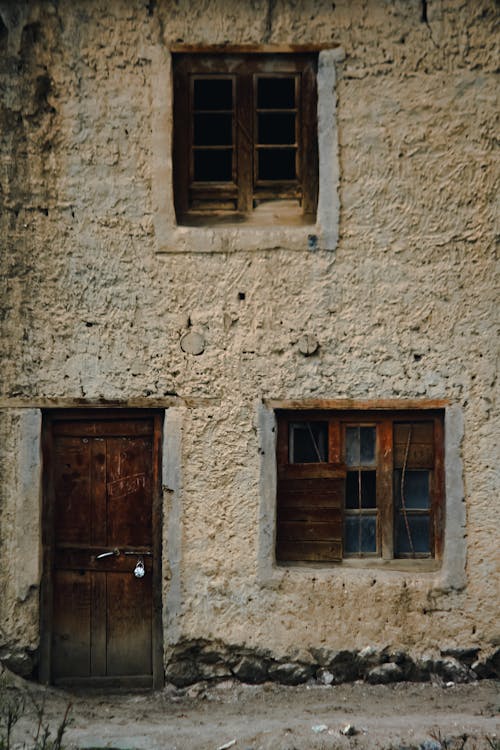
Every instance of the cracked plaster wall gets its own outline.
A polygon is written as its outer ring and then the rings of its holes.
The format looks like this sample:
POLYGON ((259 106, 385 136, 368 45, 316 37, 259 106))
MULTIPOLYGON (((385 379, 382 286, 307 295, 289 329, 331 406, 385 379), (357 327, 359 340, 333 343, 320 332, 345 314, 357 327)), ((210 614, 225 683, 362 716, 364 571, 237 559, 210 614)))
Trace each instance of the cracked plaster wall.
MULTIPOLYGON (((498 173, 494 158, 498 128, 498 6, 492 1, 427 0, 427 23, 418 0, 236 2, 232 0, 37 2, 23 3, 0 2, 1 293, 2 357, 1 385, 0 634, 3 642, 34 650, 38 643, 37 568, 31 565, 29 596, 20 596, 14 575, 19 529, 16 511, 25 502, 20 474, 23 417, 19 402, 36 405, 38 399, 158 399, 170 394, 214 398, 211 405, 177 409, 172 421, 180 464, 174 512, 178 538, 174 581, 165 583, 167 644, 178 638, 217 638, 299 657, 307 646, 362 647, 368 644, 424 649, 437 645, 498 645, 498 498, 496 369, 498 292, 495 249, 498 173), (170 93, 170 82, 152 77, 152 60, 171 43, 306 43, 310 41, 342 46, 346 60, 338 67, 337 102, 340 170, 339 239, 336 252, 288 250, 160 255, 156 226, 154 105, 170 93), (466 586, 458 591, 436 588, 434 576, 366 571, 289 569, 267 583, 259 580, 259 510, 260 506, 259 405, 263 398, 316 398, 448 398, 461 411, 464 434, 461 446, 466 512, 466 586), (179 339, 191 327, 205 337, 205 352, 196 358, 180 350, 179 339), (305 332, 319 340, 319 353, 305 359, 296 344, 305 332)), ((166 158, 164 211, 172 205, 166 158)), ((40 544, 35 529, 31 537, 35 557, 40 544)))

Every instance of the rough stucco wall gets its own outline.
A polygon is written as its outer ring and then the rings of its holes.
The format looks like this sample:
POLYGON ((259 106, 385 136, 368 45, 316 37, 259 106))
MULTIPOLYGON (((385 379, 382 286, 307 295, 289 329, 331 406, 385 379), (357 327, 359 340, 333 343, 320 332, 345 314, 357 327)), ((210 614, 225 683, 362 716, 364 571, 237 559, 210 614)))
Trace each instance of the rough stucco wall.
MULTIPOLYGON (((148 2, 66 3, 2 4, 0 75, 6 93, 1 103, 2 291, 2 403, 12 398, 157 398, 170 394, 214 397, 213 406, 182 410, 181 463, 177 502, 181 540, 174 595, 165 592, 170 607, 166 640, 197 637, 270 648, 276 655, 303 656, 308 645, 350 648, 386 644, 424 650, 436 644, 490 646, 500 640, 497 621, 498 551, 498 472, 495 461, 496 376, 495 185, 498 175, 494 160, 498 91, 495 76, 498 11, 493 0, 427 2, 428 23, 422 22, 420 2, 317 2, 148 2), (337 85, 340 150, 340 236, 336 253, 274 251, 225 254, 155 255, 152 124, 156 93, 150 82, 154 50, 173 41, 219 43, 332 42, 346 50, 337 85), (434 576, 341 569, 288 569, 266 582, 259 578, 260 470, 258 412, 260 400, 268 398, 449 398, 463 410, 465 432, 462 447, 467 516, 467 585, 462 591, 439 591, 434 576), (190 326, 204 334, 207 348, 199 358, 182 353, 178 339, 190 326), (317 355, 304 359, 296 344, 305 331, 314 334, 321 345, 317 355)), ((15 470, 18 434, 10 428, 17 415, 7 412, 2 430, 5 473, 2 481, 0 570, 11 565, 16 498, 15 470)), ((31 648, 36 642, 37 608, 21 603, 4 575, 0 580, 3 639, 31 648)))

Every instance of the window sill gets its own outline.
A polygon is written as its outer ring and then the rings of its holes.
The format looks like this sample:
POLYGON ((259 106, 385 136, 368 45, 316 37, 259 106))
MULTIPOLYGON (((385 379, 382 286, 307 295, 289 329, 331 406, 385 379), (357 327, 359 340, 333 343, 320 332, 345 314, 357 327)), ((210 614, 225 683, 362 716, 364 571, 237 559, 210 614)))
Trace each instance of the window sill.
POLYGON ((323 231, 318 223, 299 226, 258 225, 249 222, 242 224, 209 225, 205 223, 201 226, 184 226, 174 225, 168 231, 162 232, 163 240, 159 237, 157 254, 194 252, 205 253, 228 253, 238 251, 258 251, 285 248, 289 250, 299 251, 334 250, 336 245, 336 238, 323 231))
POLYGON ((291 228, 299 226, 314 226, 316 222, 315 214, 303 214, 296 201, 279 200, 264 201, 249 214, 243 214, 233 211, 190 211, 178 221, 179 226, 184 226, 240 228, 246 227, 265 228, 291 228))
POLYGON ((298 569, 302 571, 311 570, 335 571, 346 570, 380 570, 404 573, 435 573, 441 569, 441 561, 434 559, 403 559, 383 560, 379 558, 366 558, 364 559, 345 559, 339 562, 320 563, 308 562, 292 562, 288 563, 284 562, 276 563, 276 570, 283 570, 298 569))

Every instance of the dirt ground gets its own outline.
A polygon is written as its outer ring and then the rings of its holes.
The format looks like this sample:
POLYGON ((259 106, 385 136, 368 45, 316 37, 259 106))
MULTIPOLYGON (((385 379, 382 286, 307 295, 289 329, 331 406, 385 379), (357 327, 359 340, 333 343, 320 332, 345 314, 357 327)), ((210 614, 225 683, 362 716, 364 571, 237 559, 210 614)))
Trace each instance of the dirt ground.
MULTIPOLYGON (((377 748, 435 750, 466 750, 500 748, 500 682, 486 680, 477 683, 445 686, 428 683, 401 683, 388 686, 370 686, 362 682, 335 686, 304 685, 299 687, 285 687, 269 683, 259 686, 250 686, 228 681, 210 687, 200 684, 181 690, 170 687, 156 693, 77 693, 31 685, 30 689, 39 704, 45 698, 45 718, 54 733, 67 705, 71 703, 70 722, 65 734, 65 747, 80 748, 119 748, 123 750, 221 750, 228 747, 237 750, 319 750, 377 748), (352 731, 352 735, 344 735, 341 730, 352 731)), ((15 741, 21 743, 27 740, 35 724, 34 712, 32 707, 16 726, 15 741)))

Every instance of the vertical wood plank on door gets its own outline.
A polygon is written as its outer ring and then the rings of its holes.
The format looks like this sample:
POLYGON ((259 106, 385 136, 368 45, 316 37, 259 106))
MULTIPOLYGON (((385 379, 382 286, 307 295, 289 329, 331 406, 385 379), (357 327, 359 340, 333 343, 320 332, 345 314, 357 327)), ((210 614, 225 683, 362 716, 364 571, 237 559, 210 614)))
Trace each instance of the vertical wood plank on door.
POLYGON ((53 638, 52 643, 52 669, 54 678, 77 677, 88 677, 91 673, 90 664, 91 642, 90 622, 91 616, 91 586, 90 573, 86 571, 55 570, 54 576, 53 638))
POLYGON ((108 460, 107 482, 108 494, 108 543, 111 547, 123 545, 136 546, 150 546, 152 542, 152 477, 151 473, 152 455, 152 437, 131 438, 127 437, 108 438, 107 444, 108 460))
MULTIPOLYGON (((86 570, 77 571, 65 569, 64 561, 54 573, 54 589, 52 635, 52 654, 53 676, 59 678, 71 675, 89 676, 91 640, 90 632, 91 590, 90 574, 86 570)), ((71 543, 90 543, 91 471, 90 441, 75 437, 56 437, 54 449, 54 516, 56 548, 71 543)))
POLYGON ((107 607, 107 578, 108 574, 103 572, 91 572, 91 579, 91 675, 95 677, 104 676, 107 674, 107 619, 106 613, 107 607))
POLYGON ((104 547, 108 544, 107 523, 107 501, 106 478, 107 469, 106 450, 106 440, 103 438, 91 438, 91 461, 92 495, 90 520, 91 534, 91 540, 93 545, 101 545, 104 547))
MULTIPOLYGON (((152 437, 118 437, 108 439, 108 543, 112 546, 117 545, 152 549, 152 437)), ((107 574, 107 672, 116 675, 146 674, 151 671, 152 657, 151 631, 152 623, 152 577, 150 571, 142 578, 135 578, 133 571, 139 557, 129 556, 126 561, 130 571, 126 573, 111 572, 107 574)))
POLYGON ((137 560, 131 557, 130 561, 131 565, 130 572, 123 573, 111 572, 107 574, 109 584, 108 589, 107 662, 108 674, 123 675, 148 674, 152 669, 152 649, 151 638, 152 616, 151 598, 152 592, 152 577, 150 572, 142 578, 136 578, 132 573, 137 560))
POLYGON ((55 438, 54 453, 54 511, 55 543, 90 543, 91 487, 91 464, 90 443, 88 439, 83 440, 79 437, 68 437, 63 436, 55 438))

